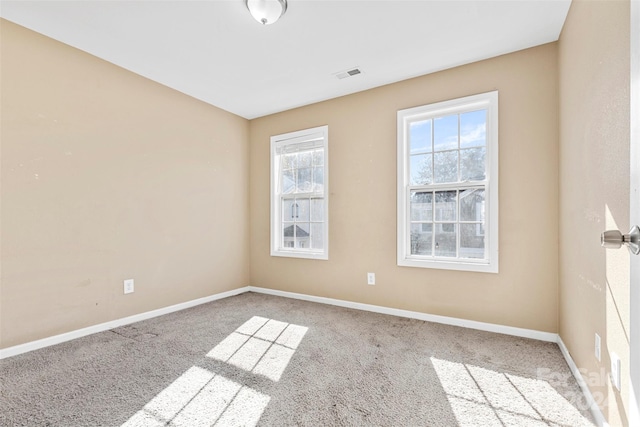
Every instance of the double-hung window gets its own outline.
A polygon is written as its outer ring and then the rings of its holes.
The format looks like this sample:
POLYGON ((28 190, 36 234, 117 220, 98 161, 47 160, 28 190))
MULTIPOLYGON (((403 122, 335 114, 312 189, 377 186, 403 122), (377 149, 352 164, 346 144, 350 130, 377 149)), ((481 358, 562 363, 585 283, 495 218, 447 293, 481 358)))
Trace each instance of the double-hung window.
POLYGON ((398 166, 397 235, 397 261, 399 266, 408 266, 498 273, 498 92, 487 93, 398 111, 397 122, 398 129, 397 146, 398 166))
POLYGON ((271 137, 271 256, 277 256, 319 259, 328 259, 328 126, 314 128, 271 137))

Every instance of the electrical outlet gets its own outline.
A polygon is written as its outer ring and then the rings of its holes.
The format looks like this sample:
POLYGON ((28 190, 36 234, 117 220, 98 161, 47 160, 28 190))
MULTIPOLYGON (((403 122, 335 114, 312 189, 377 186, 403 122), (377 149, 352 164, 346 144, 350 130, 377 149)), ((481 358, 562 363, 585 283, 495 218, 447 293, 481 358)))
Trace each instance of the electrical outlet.
POLYGON ((595 356, 598 361, 601 361, 601 339, 600 337, 596 332, 595 337, 595 356))
POLYGON ((134 279, 125 279, 124 282, 124 294, 133 293, 134 291, 134 279))
POLYGON ((621 390, 621 363, 619 358, 616 353, 610 353, 611 367, 611 380, 614 387, 619 391, 621 390))
POLYGON ((375 285, 375 273, 370 272, 368 273, 367 274, 367 284, 370 285, 375 285))

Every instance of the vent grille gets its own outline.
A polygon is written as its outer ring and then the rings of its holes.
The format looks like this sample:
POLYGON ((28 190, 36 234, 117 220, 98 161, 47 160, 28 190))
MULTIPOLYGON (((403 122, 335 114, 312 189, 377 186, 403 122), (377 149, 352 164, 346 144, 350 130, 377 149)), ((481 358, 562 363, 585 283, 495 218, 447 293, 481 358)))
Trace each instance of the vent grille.
POLYGON ((343 79, 355 76, 362 74, 362 70, 358 67, 354 67, 354 68, 344 71, 339 72, 334 74, 338 79, 343 79))

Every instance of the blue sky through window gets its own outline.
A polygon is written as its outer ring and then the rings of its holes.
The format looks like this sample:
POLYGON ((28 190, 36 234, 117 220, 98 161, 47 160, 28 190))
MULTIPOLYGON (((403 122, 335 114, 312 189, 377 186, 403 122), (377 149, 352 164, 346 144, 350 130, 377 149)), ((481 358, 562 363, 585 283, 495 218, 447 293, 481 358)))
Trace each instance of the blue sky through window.
POLYGON ((415 154, 427 152, 432 152, 431 137, 431 128, 432 120, 430 119, 424 121, 414 122, 410 124, 410 144, 411 154, 415 154))
POLYGON ((413 155, 437 151, 449 150, 458 148, 458 137, 460 140, 460 148, 482 147, 486 145, 486 118, 487 114, 486 110, 479 110, 466 113, 446 116, 425 120, 410 123, 410 154, 413 155), (460 132, 458 135, 458 128, 460 132))
POLYGON ((458 147, 458 114, 437 118, 434 119, 434 150, 439 151, 459 148, 458 147))
POLYGON ((460 144, 461 148, 484 146, 486 145, 486 110, 480 110, 462 114, 460 116, 460 144))

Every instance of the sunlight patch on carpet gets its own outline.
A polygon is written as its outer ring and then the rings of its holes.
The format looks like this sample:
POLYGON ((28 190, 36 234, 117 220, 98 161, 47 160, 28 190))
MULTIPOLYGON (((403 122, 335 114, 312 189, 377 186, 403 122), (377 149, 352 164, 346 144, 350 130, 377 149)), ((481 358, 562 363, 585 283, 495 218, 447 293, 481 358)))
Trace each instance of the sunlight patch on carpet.
MULTIPOLYGON (((121 427, 153 427, 168 426, 172 427, 227 426, 255 426, 260 419, 270 400, 270 396, 226 378, 201 367, 193 366, 157 395, 141 410, 124 423, 121 427)), ((206 356, 278 382, 309 328, 258 316, 254 316, 229 335, 211 350, 206 356)))
POLYGON ((309 328, 258 316, 254 316, 238 328, 212 349, 207 356, 213 359, 227 363, 252 373, 264 376, 273 381, 279 381, 290 360, 309 328))
POLYGON ((431 361, 454 414, 460 426, 477 426, 479 422, 484 426, 548 426, 553 425, 592 426, 593 424, 583 417, 575 406, 561 395, 546 381, 534 378, 527 378, 466 364, 431 357, 431 361))
POLYGON ((160 426, 183 427, 216 426, 256 426, 271 397, 200 367, 192 367, 150 401, 144 408, 132 416, 122 427, 155 427, 160 426))

